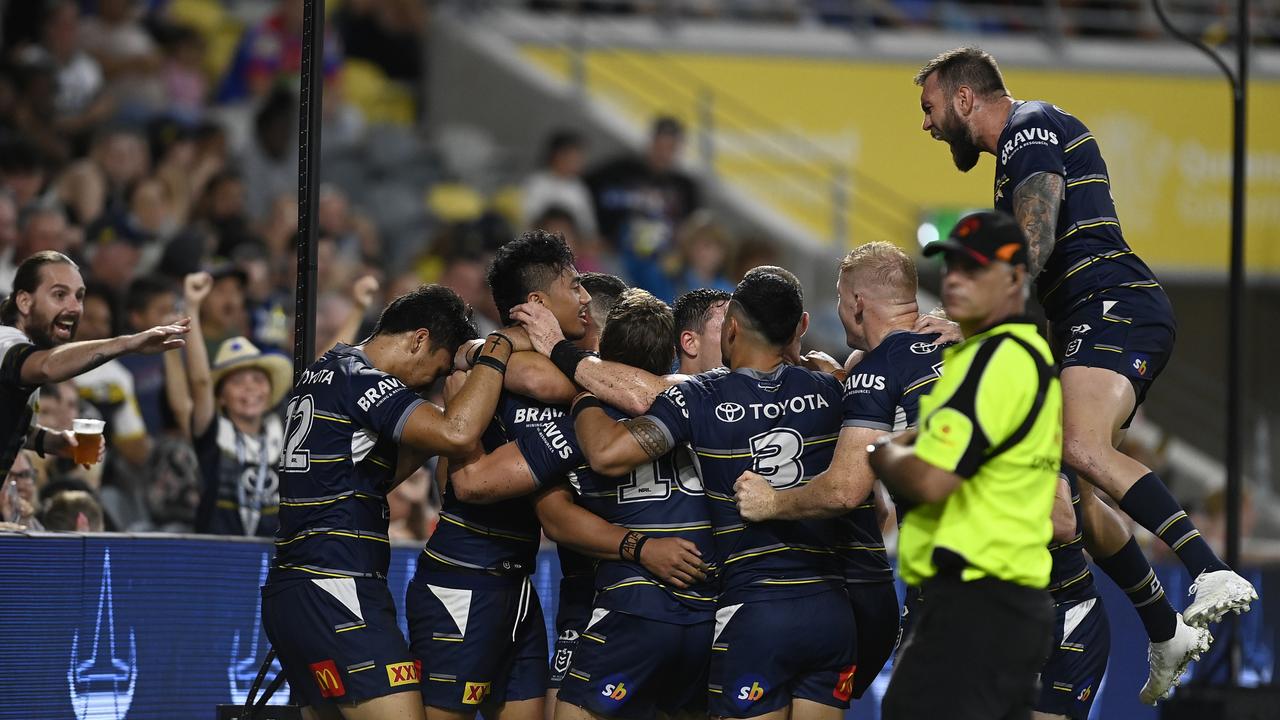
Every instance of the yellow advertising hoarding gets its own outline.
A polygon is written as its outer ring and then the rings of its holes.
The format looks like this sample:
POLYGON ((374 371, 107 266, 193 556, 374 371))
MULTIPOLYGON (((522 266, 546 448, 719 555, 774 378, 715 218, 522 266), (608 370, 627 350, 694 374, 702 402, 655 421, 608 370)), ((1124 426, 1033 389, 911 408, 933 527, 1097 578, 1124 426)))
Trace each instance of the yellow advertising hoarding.
MULTIPOLYGON (((911 82, 918 65, 841 59, 606 50, 587 54, 585 68, 589 90, 639 121, 659 111, 682 117, 691 128, 691 150, 696 150, 700 118, 711 117, 715 130, 715 170, 722 179, 744 187, 821 238, 832 238, 836 166, 846 170, 852 189, 845 219, 852 243, 881 238, 909 246, 920 218, 932 209, 991 206, 993 158, 988 155, 967 175, 954 169, 947 147, 922 132, 918 89, 911 82)), ((1216 272, 1226 269, 1229 243, 1231 115, 1229 89, 1220 77, 1150 73, 1034 70, 1008 66, 1001 69, 1015 98, 1048 100, 1079 117, 1095 133, 1112 177, 1111 185, 1127 240, 1149 263, 1165 271, 1216 272)), ((1251 82, 1248 126, 1247 265, 1250 272, 1280 272, 1280 81, 1251 82)), ((525 56, 555 74, 568 77, 567 56, 560 49, 524 47, 525 56)))

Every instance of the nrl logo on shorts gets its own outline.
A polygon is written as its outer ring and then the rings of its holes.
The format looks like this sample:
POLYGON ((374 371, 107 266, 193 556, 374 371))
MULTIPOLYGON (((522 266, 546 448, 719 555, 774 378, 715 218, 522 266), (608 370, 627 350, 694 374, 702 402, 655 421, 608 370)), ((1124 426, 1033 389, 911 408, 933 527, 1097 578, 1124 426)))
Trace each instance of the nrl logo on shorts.
POLYGON ((1075 355, 1081 347, 1083 341, 1080 339, 1074 339, 1069 342, 1066 349, 1065 356, 1070 357, 1075 355))
POLYGON ((562 648, 556 651, 554 662, 554 671, 558 674, 567 672, 569 668, 572 658, 572 651, 566 648, 562 648))
POLYGON ((744 418, 745 414, 745 409, 742 405, 732 402, 726 402, 718 405, 715 409, 715 414, 717 418, 723 422, 730 423, 738 422, 744 418))

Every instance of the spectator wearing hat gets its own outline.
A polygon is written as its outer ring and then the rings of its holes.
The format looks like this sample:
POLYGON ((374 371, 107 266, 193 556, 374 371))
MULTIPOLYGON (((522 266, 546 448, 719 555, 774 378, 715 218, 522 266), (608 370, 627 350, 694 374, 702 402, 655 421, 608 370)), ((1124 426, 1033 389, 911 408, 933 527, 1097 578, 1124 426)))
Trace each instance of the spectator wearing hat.
MULTIPOLYGON (((186 359, 190 402, 189 429, 200 463, 201 497, 196 519, 196 532, 253 536, 273 536, 278 528, 279 482, 276 470, 283 444, 283 427, 279 417, 271 412, 292 385, 291 364, 281 356, 264 354, 245 337, 232 337, 219 345, 211 369, 199 319, 193 318, 191 343, 186 359)), ((209 273, 195 273, 184 278, 184 295, 189 310, 194 314, 214 289, 215 281, 209 273)))

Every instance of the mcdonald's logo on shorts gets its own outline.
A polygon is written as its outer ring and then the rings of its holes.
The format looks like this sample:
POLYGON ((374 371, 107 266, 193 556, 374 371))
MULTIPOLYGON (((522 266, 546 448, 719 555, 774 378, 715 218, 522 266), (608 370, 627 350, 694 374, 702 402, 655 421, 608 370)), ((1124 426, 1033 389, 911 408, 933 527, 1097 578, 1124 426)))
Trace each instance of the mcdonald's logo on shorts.
POLYGON ((330 659, 318 663, 314 663, 309 666, 323 698, 335 698, 345 695, 345 688, 338 670, 334 661, 330 659))
POLYGON ((386 665, 389 684, 392 687, 418 683, 420 680, 420 674, 421 662, 416 660, 386 665))
POLYGON ((852 697, 854 679, 856 672, 856 665, 850 665, 840 671, 838 679, 833 693, 833 697, 838 700, 846 702, 850 701, 852 697))
POLYGON ((491 689, 491 682, 465 682, 462 703, 469 705, 478 705, 483 703, 487 698, 491 689))

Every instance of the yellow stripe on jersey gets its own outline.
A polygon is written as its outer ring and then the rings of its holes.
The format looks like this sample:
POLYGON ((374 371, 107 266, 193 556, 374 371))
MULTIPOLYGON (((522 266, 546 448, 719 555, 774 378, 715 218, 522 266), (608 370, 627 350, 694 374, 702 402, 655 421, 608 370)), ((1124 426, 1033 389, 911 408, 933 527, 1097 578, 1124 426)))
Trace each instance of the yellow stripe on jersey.
POLYGON ((933 377, 921 381, 907 388, 902 393, 906 394, 933 383, 940 379, 939 377, 933 377))
POLYGON ((1072 151, 1083 144, 1092 141, 1096 142, 1096 140, 1091 134, 1081 139, 1064 149, 1064 154, 1072 151))
POLYGON ((327 530, 325 531, 304 531, 286 540, 276 540, 274 545, 281 546, 291 544, 299 540, 318 535, 332 535, 357 539, 372 540, 388 544, 390 544, 389 539, 347 531, 335 530, 327 530))
POLYGON ((1081 185, 1093 183, 1101 183, 1109 185, 1108 179, 1103 178, 1090 178, 1067 183, 1065 187, 1070 188, 1081 185))
POLYGON ((325 414, 317 411, 313 413, 313 417, 318 419, 345 424, 352 424, 351 420, 330 415, 325 414))
POLYGON ((463 522, 451 516, 441 515, 438 519, 443 522, 447 522, 472 532, 488 536, 514 540, 524 542, 528 542, 536 539, 526 536, 522 536, 506 533, 488 528, 484 528, 463 522))
POLYGON ((800 548, 788 546, 775 548, 748 553, 725 560, 724 565, 725 565, 745 559, 786 551, 808 552, 816 554, 825 554, 829 555, 834 554, 834 550, 827 548, 800 548))

